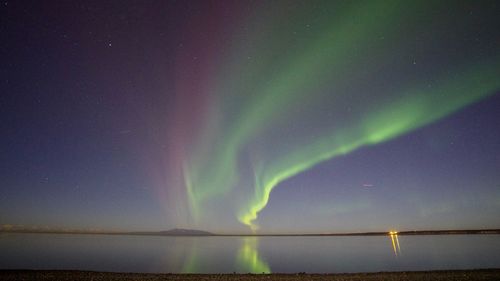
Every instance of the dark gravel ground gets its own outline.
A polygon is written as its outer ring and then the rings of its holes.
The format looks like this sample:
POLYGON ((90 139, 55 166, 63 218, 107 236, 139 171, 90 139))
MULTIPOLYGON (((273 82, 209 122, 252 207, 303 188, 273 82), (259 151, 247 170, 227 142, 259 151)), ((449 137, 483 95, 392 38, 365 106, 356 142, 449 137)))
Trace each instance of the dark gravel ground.
POLYGON ((327 280, 338 281, 343 280, 347 281, 364 280, 374 281, 383 280, 406 280, 410 281, 433 280, 485 280, 489 281, 500 280, 500 269, 489 269, 485 270, 442 271, 416 272, 393 272, 371 273, 343 274, 150 274, 128 273, 114 273, 79 271, 41 271, 19 270, 0 270, 0 280, 91 280, 95 281, 104 280, 200 280, 244 280, 248 281, 261 280, 277 280, 281 281, 288 280, 327 280))

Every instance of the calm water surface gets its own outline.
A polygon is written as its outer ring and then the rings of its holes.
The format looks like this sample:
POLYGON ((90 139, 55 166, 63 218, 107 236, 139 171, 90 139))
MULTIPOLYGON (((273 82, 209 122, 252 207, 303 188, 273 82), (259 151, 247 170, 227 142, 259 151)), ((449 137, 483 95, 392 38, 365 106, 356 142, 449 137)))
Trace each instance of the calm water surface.
POLYGON ((126 272, 185 273, 280 272, 314 272, 321 273, 426 270, 486 268, 500 268, 500 235, 449 235, 403 236, 311 237, 174 237, 103 235, 18 234, 0 234, 0 269, 69 269, 126 272))

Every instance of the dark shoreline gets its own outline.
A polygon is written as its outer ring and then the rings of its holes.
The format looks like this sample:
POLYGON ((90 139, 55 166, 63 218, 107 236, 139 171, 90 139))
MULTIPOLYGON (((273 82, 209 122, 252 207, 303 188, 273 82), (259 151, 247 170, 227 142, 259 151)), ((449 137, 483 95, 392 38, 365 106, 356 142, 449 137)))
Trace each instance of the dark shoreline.
POLYGON ((101 280, 206 280, 246 280, 250 281, 257 280, 292 280, 330 280, 335 281, 346 280, 370 280, 374 281, 383 280, 408 280, 406 281, 420 280, 500 280, 500 268, 498 269, 454 270, 432 271, 392 272, 360 273, 318 274, 308 274, 304 273, 290 274, 282 274, 278 273, 272 274, 174 274, 124 273, 101 272, 87 271, 55 270, 0 270, 0 280, 6 280, 92 280, 96 281, 101 280))

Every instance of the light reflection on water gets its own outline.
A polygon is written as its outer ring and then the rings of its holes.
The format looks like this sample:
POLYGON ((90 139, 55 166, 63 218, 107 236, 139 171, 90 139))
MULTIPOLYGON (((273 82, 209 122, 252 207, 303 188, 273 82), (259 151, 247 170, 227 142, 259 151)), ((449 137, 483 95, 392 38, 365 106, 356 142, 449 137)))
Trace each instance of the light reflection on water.
POLYGON ((269 266, 263 261, 259 255, 258 250, 258 237, 242 237, 242 245, 239 250, 237 258, 238 270, 239 272, 262 273, 271 273, 269 266))
POLYGON ((391 239, 393 249, 395 257, 401 254, 400 244, 399 243, 398 234, 396 233, 390 233, 389 235, 391 239))
MULTIPOLYGON (((259 237, 241 237, 239 249, 235 258, 235 272, 256 273, 271 273, 269 266, 262 260, 258 253, 258 245, 259 237)), ((192 243, 187 254, 184 258, 185 262, 181 271, 183 273, 190 273, 207 272, 208 269, 204 268, 204 262, 203 257, 200 253, 204 246, 199 244, 202 242, 206 242, 210 243, 211 239, 206 240, 200 239, 188 239, 186 240, 192 243)))
POLYGON ((500 268, 500 235, 447 235, 403 236, 395 234, 386 236, 324 237, 166 237, 144 236, 26 234, 2 234, 0 238, 0 269, 68 269, 125 272, 196 273, 227 273, 238 272, 242 273, 297 272, 357 272, 489 268, 500 268), (400 248, 404 246, 404 255, 400 248))

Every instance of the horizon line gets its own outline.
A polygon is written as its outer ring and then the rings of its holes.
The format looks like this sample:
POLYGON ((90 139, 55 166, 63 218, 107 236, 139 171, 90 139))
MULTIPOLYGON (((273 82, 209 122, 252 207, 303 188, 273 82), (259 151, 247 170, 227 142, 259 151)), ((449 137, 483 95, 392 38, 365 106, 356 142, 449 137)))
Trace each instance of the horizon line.
POLYGON ((227 237, 234 236, 245 236, 249 237, 254 236, 370 236, 393 235, 416 235, 449 234, 500 234, 500 228, 485 228, 481 229, 459 229, 421 230, 407 230, 395 231, 397 230, 383 231, 355 232, 339 232, 317 233, 214 233, 202 230, 186 229, 181 229, 196 232, 206 232, 204 233, 168 233, 179 229, 174 229, 159 231, 101 231, 83 230, 31 229, 0 229, 0 233, 21 233, 44 234, 83 234, 106 235, 133 235, 156 236, 187 236, 192 237, 223 236, 227 237))

